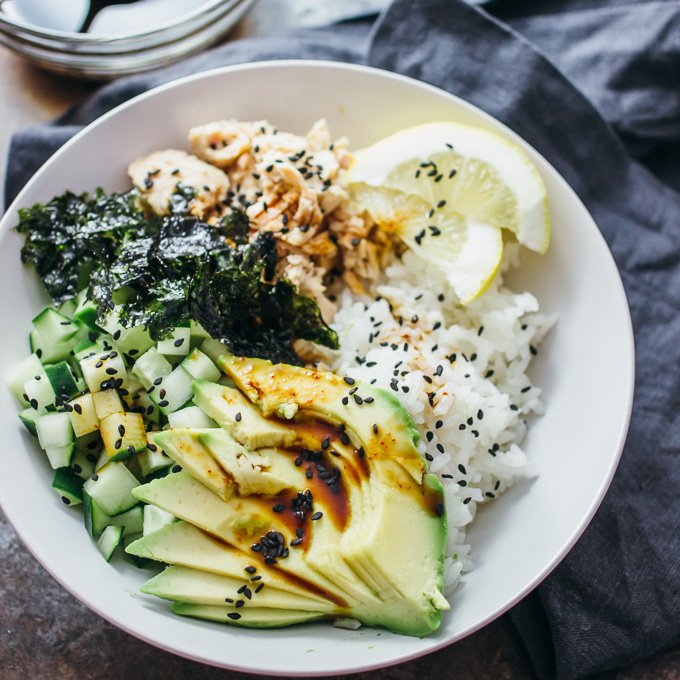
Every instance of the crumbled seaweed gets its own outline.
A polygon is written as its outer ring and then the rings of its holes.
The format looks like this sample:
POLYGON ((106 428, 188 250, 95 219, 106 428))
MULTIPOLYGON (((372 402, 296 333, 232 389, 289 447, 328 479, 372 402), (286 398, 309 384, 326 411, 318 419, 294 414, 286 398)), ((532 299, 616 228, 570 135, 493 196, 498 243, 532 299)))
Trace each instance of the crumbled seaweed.
POLYGON ((170 216, 146 218, 138 208, 137 193, 104 195, 99 189, 93 199, 68 193, 42 205, 21 211, 18 229, 28 237, 21 256, 24 262, 34 264, 56 303, 73 297, 81 289, 87 286, 87 296, 98 306, 98 318, 101 323, 110 309, 118 308, 120 322, 127 327, 146 325, 153 339, 162 339, 174 328, 192 319, 199 322, 213 338, 220 340, 235 354, 266 358, 276 362, 301 363, 291 346, 298 337, 331 347, 338 347, 337 335, 323 321, 316 300, 302 296, 290 281, 275 279, 277 259, 275 235, 260 231, 249 241, 249 223, 245 213, 236 210, 213 227, 185 212, 194 195, 191 187, 178 186, 170 216))
POLYGON ((22 262, 34 265, 50 295, 56 303, 61 303, 75 296, 79 290, 86 286, 92 271, 102 265, 110 265, 115 259, 118 247, 127 234, 139 230, 144 231, 145 221, 144 216, 138 205, 138 193, 135 189, 126 193, 106 194, 99 188, 92 197, 67 192, 46 203, 19 210, 19 223, 16 229, 27 237, 21 252, 22 262))

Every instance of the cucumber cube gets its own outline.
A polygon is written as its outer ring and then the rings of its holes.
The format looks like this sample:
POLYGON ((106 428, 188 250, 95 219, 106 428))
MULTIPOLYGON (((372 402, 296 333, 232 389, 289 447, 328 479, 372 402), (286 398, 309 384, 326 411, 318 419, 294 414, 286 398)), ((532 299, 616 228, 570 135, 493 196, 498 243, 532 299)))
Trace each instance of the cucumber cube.
POLYGON ((36 428, 37 434, 40 444, 44 449, 60 447, 74 444, 75 436, 73 428, 68 414, 63 412, 54 412, 39 416, 36 420, 36 428))
POLYGON ((38 412, 29 406, 29 407, 23 410, 19 414, 19 418, 26 428, 31 435, 37 436, 37 431, 35 426, 35 422, 39 416, 38 412))
POLYGON ((87 385, 92 393, 107 389, 114 388, 120 388, 126 383, 127 373, 124 361, 121 354, 115 350, 95 354, 84 358, 80 360, 80 368, 87 385))
POLYGON ((27 381, 38 376, 43 377, 45 373, 43 366, 38 357, 34 352, 17 364, 13 366, 6 377, 6 382, 12 393, 22 406, 28 406, 28 399, 25 398, 25 392, 24 387, 27 381))
POLYGON ((56 469, 70 466, 75 450, 75 445, 72 443, 64 446, 45 448, 45 452, 52 468, 56 470, 56 469))
POLYGON ((42 376, 38 375, 28 380, 24 386, 24 394, 27 396, 29 405, 35 410, 43 414, 48 407, 54 405, 56 397, 51 385, 44 374, 42 376))
POLYGON ((96 304, 86 299, 84 292, 77 296, 78 303, 73 315, 73 319, 85 325, 96 332, 100 330, 96 322, 98 310, 96 304))
POLYGON ((98 550, 107 562, 109 562, 116 548, 120 544, 123 533, 123 527, 118 526, 109 525, 104 530, 96 544, 98 550))
POLYGON ((219 357, 230 353, 224 344, 211 338, 204 341, 200 346, 200 350, 213 361, 216 365, 219 357))
POLYGON ((86 529, 93 538, 97 537, 109 524, 111 518, 91 496, 84 487, 82 491, 84 521, 86 529))
POLYGON ((147 435, 142 416, 138 413, 129 412, 113 413, 101 421, 101 434, 107 455, 111 461, 123 460, 130 457, 136 453, 145 449, 147 444, 147 435))
POLYGON ((157 343, 157 350, 163 355, 171 357, 178 357, 185 356, 189 353, 190 349, 191 332, 189 327, 177 327, 165 338, 157 343))
POLYGON ((56 469, 52 483, 52 486, 60 496, 62 501, 66 505, 76 505, 81 503, 83 494, 82 492, 84 480, 79 476, 69 467, 63 467, 56 469))
POLYGON ((57 363, 45 366, 45 373, 55 394, 63 399, 72 397, 76 395, 81 391, 78 384, 78 379, 70 365, 66 361, 61 361, 57 363))
POLYGON ((138 500, 132 494, 132 490, 138 486, 139 482, 123 463, 117 462, 110 462, 101 468, 89 479, 84 483, 84 489, 101 507, 108 515, 113 516, 123 513, 138 504, 138 500))
POLYGON ((155 443, 149 442, 146 449, 138 454, 137 459, 141 473, 145 478, 152 474, 164 469, 168 468, 174 464, 172 459, 165 454, 155 443))
POLYGON ((177 518, 172 514, 154 505, 145 505, 143 509, 143 535, 145 536, 163 527, 176 521, 177 518))
POLYGON ((181 408, 191 400, 193 395, 192 390, 192 378, 189 373, 182 368, 182 366, 179 366, 162 379, 162 383, 149 395, 151 399, 159 408, 162 414, 166 414, 171 413, 181 408))
POLYGON ((215 428, 219 426, 197 406, 189 406, 178 410, 173 413, 168 414, 168 422, 171 428, 215 428))
POLYGON ((190 331, 191 348, 199 347, 203 342, 211 337, 207 331, 203 327, 198 321, 191 320, 189 325, 190 331))
POLYGON ((93 403, 97 417, 102 421, 111 414, 123 412, 123 405, 119 396, 115 389, 107 389, 96 392, 92 394, 93 403))
POLYGON ((68 318, 49 306, 45 309, 33 319, 33 326, 38 335, 43 342, 49 345, 60 343, 73 337, 79 331, 79 326, 68 318))
POLYGON ((58 311, 60 314, 72 320, 77 306, 75 300, 71 299, 66 301, 59 306, 58 311))
POLYGON ((78 450, 77 445, 71 461, 71 468, 75 474, 81 478, 84 481, 90 477, 94 473, 95 465, 97 459, 96 455, 87 452, 79 449, 78 450))
POLYGON ((181 366, 196 380, 203 380, 215 382, 221 377, 222 373, 208 356, 198 349, 195 349, 182 361, 181 366))
POLYGON ((163 355, 154 348, 149 348, 135 363, 132 372, 138 379, 145 389, 149 390, 153 386, 155 381, 168 375, 172 372, 172 366, 163 355))
POLYGON ((68 413, 76 437, 80 437, 99 430, 100 424, 96 411, 92 393, 87 393, 71 400, 68 404, 68 413))

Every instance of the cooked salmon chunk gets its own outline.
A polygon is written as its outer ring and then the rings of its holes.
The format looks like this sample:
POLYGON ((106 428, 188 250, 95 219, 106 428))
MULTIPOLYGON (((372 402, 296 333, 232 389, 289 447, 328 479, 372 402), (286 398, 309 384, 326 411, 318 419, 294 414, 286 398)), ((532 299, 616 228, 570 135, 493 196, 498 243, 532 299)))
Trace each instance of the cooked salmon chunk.
POLYGON ((171 201, 179 186, 192 188, 193 198, 190 202, 190 212, 198 217, 206 219, 216 211, 225 197, 230 185, 228 176, 219 168, 181 150, 169 149, 152 153, 137 159, 130 164, 128 173, 136 187, 141 191, 144 201, 155 214, 164 215, 169 213, 171 201))

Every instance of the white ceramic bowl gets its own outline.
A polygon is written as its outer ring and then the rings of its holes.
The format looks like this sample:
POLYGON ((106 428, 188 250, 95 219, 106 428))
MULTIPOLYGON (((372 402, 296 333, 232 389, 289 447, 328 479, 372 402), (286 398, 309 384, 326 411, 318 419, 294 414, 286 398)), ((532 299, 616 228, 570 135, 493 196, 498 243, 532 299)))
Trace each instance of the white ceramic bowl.
POLYGON ((503 125, 464 101, 411 79, 363 67, 321 62, 290 61, 249 64, 200 74, 151 91, 109 113, 77 135, 44 165, 9 209, 0 226, 0 279, 4 293, 0 300, 0 373, 5 374, 10 366, 28 353, 27 334, 32 316, 48 301, 33 271, 23 268, 18 257, 22 238, 13 231, 17 208, 46 200, 68 188, 79 193, 99 185, 113 191, 127 188, 126 164, 140 154, 168 147, 183 147, 190 126, 225 117, 269 120, 281 129, 304 133, 318 117, 327 117, 334 135, 347 135, 356 149, 405 126, 433 120, 448 119, 475 124, 507 136, 528 150, 546 181, 552 206, 553 242, 545 257, 525 255, 523 268, 514 281, 537 294, 544 310, 560 315, 536 360, 532 375, 544 391, 547 414, 533 423, 524 446, 539 475, 534 481, 520 484, 480 514, 469 534, 476 566, 453 597, 453 607, 437 633, 423 640, 370 629, 347 631, 320 624, 270 631, 237 629, 173 616, 164 602, 137 594, 137 587, 149 575, 119 562, 105 564, 83 527, 80 512, 66 510, 49 487, 52 475, 47 463, 16 418, 17 407, 8 391, 0 389, 0 430, 3 439, 0 497, 4 511, 32 553, 62 585, 103 617, 136 636, 176 654, 223 667, 267 674, 318 675, 374 668, 422 655, 462 638, 501 614, 538 584, 559 562, 587 526, 611 481, 626 434, 633 396, 633 342, 628 308, 618 272, 597 227, 578 198, 556 171, 537 153, 503 125))

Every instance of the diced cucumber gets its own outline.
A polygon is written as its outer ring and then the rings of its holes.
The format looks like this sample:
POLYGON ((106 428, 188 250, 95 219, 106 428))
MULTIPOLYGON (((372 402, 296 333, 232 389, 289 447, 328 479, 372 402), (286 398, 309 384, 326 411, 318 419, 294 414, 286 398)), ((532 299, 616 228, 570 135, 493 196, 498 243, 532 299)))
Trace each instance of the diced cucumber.
POLYGON ((19 418, 29 432, 32 436, 37 436, 37 431, 35 425, 35 423, 40 414, 31 407, 30 406, 19 413, 19 418))
POLYGON ((143 510, 143 506, 140 504, 121 514, 110 518, 110 524, 123 527, 124 531, 124 536, 132 535, 141 533, 143 530, 143 522, 144 515, 143 510))
POLYGON ((73 315, 74 320, 78 321, 95 331, 99 331, 99 328, 96 322, 97 312, 98 312, 96 304, 86 298, 85 290, 77 295, 77 305, 73 315))
POLYGON ((172 514, 154 505, 149 504, 143 507, 143 535, 145 536, 163 527, 176 521, 177 518, 172 514))
POLYGON ((83 498, 83 492, 82 492, 84 480, 74 472, 69 466, 56 469, 52 482, 52 486, 60 496, 62 501, 66 505, 76 505, 81 503, 83 498))
POLYGON ((161 379, 170 374, 172 370, 172 366, 156 348, 151 348, 135 362, 132 372, 139 380, 145 389, 149 390, 154 385, 154 381, 161 379))
POLYGON ((119 396, 115 389, 107 389, 93 393, 92 396, 95 412, 100 421, 115 413, 123 412, 123 405, 119 396))
POLYGON ((171 413, 181 408, 189 402, 193 396, 192 391, 192 377, 180 365, 168 375, 163 378, 161 384, 149 395, 151 399, 159 408, 162 413, 166 414, 171 413))
POLYGON ((190 350, 190 344, 191 332, 189 327, 175 327, 167 337, 157 343, 157 350, 163 355, 175 358, 176 357, 186 356, 190 350))
POLYGON ((95 466, 95 472, 97 472, 104 467, 109 463, 109 459, 105 448, 102 446, 96 461, 95 466))
POLYGON ((54 412, 39 416, 36 420, 36 428, 37 434, 40 444, 44 449, 53 448, 74 444, 75 436, 73 428, 68 414, 63 412, 54 412))
POLYGON ((73 300, 68 300, 61 304, 58 309, 59 313, 67 318, 72 320, 76 309, 76 301, 72 299, 73 300))
POLYGON ((98 353, 91 356, 87 356, 80 360, 80 368, 87 385, 92 393, 111 388, 121 388, 126 382, 127 373, 124 361, 121 354, 115 350, 106 352, 98 353))
POLYGON ((150 441, 146 449, 137 455, 137 460, 142 474, 145 478, 152 474, 169 467, 173 465, 172 459, 165 454, 159 447, 150 441))
POLYGON ((139 482, 123 463, 117 462, 110 462, 101 468, 89 479, 85 483, 84 488, 108 515, 114 516, 126 511, 138 504, 138 500, 132 495, 132 490, 138 486, 139 482))
POLYGON ((52 345, 61 343, 73 337, 79 331, 79 326, 67 317, 61 314, 53 308, 47 307, 33 319, 33 326, 42 342, 46 345, 52 345))
POLYGON ((96 544, 98 550, 107 562, 109 562, 115 550, 121 541, 123 533, 123 527, 118 526, 109 525, 104 530, 96 544))
POLYGON ((221 377, 222 373, 215 365, 211 359, 199 349, 195 349, 182 361, 181 366, 196 380, 203 380, 215 382, 221 377))
POLYGON ((65 361, 61 361, 55 364, 50 364, 45 366, 45 373, 55 394, 62 398, 69 398, 75 396, 81 391, 78 382, 78 378, 74 373, 70 365, 65 361))
POLYGON ((211 338, 206 340, 200 345, 200 349, 204 354, 210 358, 212 362, 216 364, 219 357, 229 353, 229 352, 225 345, 217 340, 211 338))
POLYGON ((45 452, 52 468, 56 470, 56 469, 70 466, 75 450, 75 445, 72 443, 62 446, 45 448, 45 452))
POLYGON ((91 393, 86 393, 73 399, 68 403, 67 408, 68 414, 76 437, 80 437, 99 430, 100 422, 95 409, 93 398, 91 393))
POLYGON ((211 337, 207 331, 203 327, 198 321, 191 320, 189 325, 190 331, 191 349, 195 348, 200 346, 203 342, 211 337))
POLYGON ((140 413, 146 420, 155 423, 160 423, 161 417, 160 409, 158 407, 150 398, 146 391, 144 390, 136 393, 132 398, 127 401, 129 410, 140 413))
POLYGON ((154 344, 147 329, 143 325, 127 328, 119 322, 118 310, 114 310, 108 314, 102 326, 110 334, 120 350, 135 359, 142 354, 154 344))
POLYGON ((178 410, 173 413, 168 414, 168 422, 171 428, 215 428, 219 426, 197 406, 189 406, 178 410))
POLYGON ((71 461, 71 468, 75 474, 85 481, 87 479, 94 473, 95 465, 97 459, 96 455, 77 448, 77 445, 71 461))
POLYGON ((83 511, 85 527, 89 534, 94 538, 98 536, 109 524, 111 518, 92 497, 88 492, 86 487, 83 487, 82 495, 83 501, 83 511))
POLYGON ((101 448, 101 438, 98 429, 96 432, 92 432, 88 434, 76 438, 76 448, 96 456, 101 448))
POLYGON ((145 389, 137 377, 128 371, 127 382, 125 390, 128 393, 124 396, 131 396, 145 389))
POLYGON ((27 381, 24 386, 24 392, 28 398, 28 402, 33 409, 39 412, 44 413, 47 408, 54 405, 56 397, 51 385, 45 375, 32 378, 27 381))
POLYGON ((80 333, 76 333, 73 337, 60 341, 51 343, 44 341, 34 329, 29 335, 31 350, 37 354, 43 364, 52 364, 61 361, 67 361, 73 357, 73 348, 80 340, 80 333))
POLYGON ((142 416, 138 413, 128 412, 112 413, 100 422, 101 435, 109 459, 113 461, 122 460, 130 457, 136 453, 145 449, 147 444, 147 435, 142 416))
POLYGON ((25 398, 25 386, 26 382, 38 376, 43 377, 45 373, 43 366, 38 356, 34 352, 11 368, 6 378, 6 383, 13 394, 22 406, 28 405, 28 399, 25 398))

